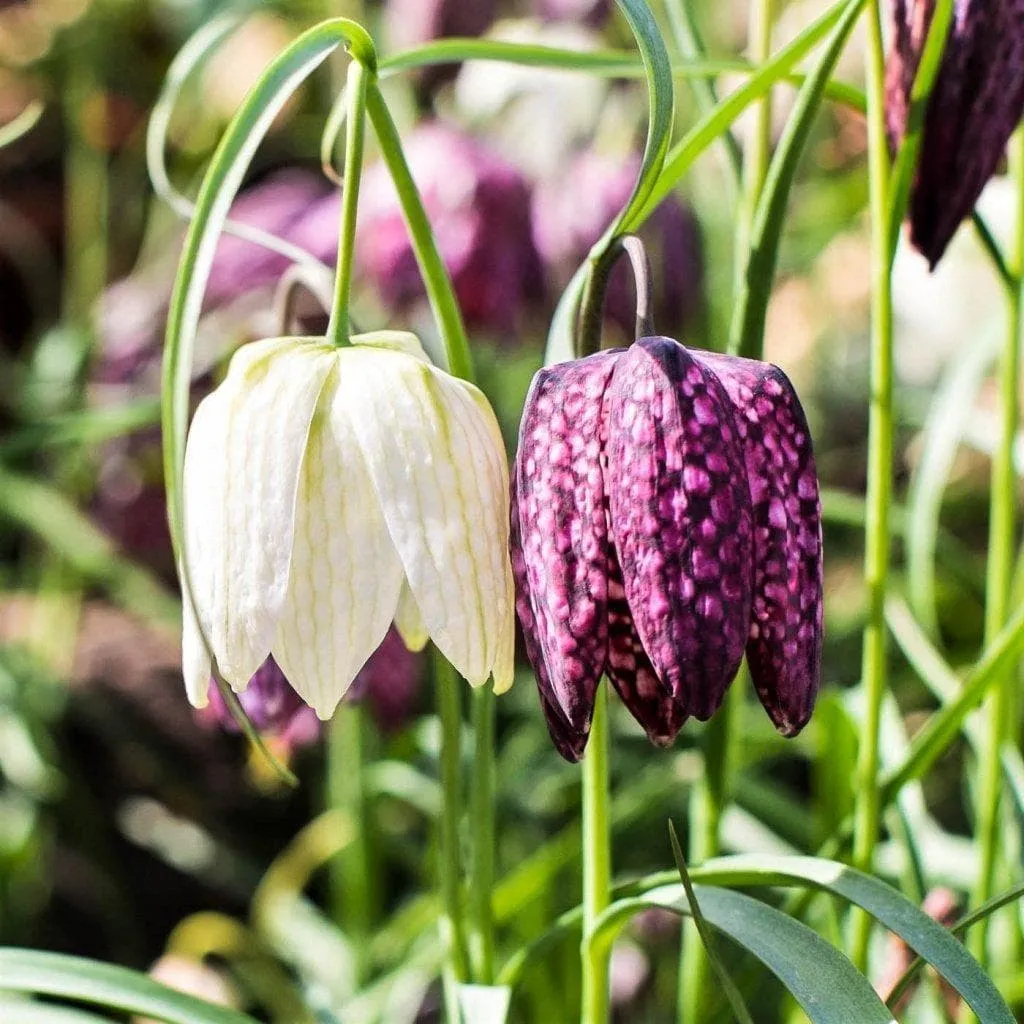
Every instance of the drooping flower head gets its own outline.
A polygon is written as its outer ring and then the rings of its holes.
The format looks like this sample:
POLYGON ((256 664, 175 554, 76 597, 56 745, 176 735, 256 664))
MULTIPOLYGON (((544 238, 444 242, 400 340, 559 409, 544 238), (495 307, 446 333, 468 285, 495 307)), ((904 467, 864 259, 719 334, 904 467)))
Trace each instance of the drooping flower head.
POLYGON ((477 388, 432 366, 415 337, 398 331, 353 337, 349 346, 337 348, 319 338, 275 338, 243 346, 234 356, 224 383, 200 404, 187 439, 184 474, 185 550, 192 588, 186 587, 183 662, 189 698, 198 706, 206 701, 212 654, 224 679, 240 693, 270 653, 303 700, 326 720, 394 621, 409 647, 419 649, 429 637, 470 684, 481 685, 493 674, 496 691, 509 687, 512 677, 512 581, 506 550, 508 477, 500 434, 491 408, 477 388))
POLYGON ((578 760, 587 741, 596 687, 604 673, 654 743, 670 744, 689 715, 705 721, 719 706, 746 650, 758 693, 779 730, 791 735, 808 719, 818 684, 821 636, 821 556, 818 494, 810 438, 798 400, 783 373, 769 364, 689 350, 667 337, 646 337, 629 347, 546 368, 536 375, 524 412, 513 482, 512 540, 518 611, 553 740, 567 759, 578 760))
MULTIPOLYGON (((970 214, 984 186, 996 170, 1009 139, 1024 114, 1024 0, 955 0, 950 32, 926 110, 916 175, 910 199, 909 219, 912 244, 924 254, 934 268, 962 220, 970 214)), ((886 116, 891 143, 896 147, 906 132, 910 110, 911 92, 935 9, 935 0, 894 0, 892 45, 887 67, 886 116)))

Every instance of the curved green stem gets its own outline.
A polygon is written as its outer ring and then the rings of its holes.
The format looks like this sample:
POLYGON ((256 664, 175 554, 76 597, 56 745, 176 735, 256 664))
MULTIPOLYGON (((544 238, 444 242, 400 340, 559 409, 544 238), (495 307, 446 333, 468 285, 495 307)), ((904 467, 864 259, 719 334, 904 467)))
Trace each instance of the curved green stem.
POLYGON ((581 1024, 607 1024, 609 1013, 609 949, 603 944, 591 940, 597 921, 610 902, 611 872, 611 844, 609 808, 610 782, 609 756, 608 684, 605 680, 598 686, 591 729, 582 767, 582 828, 583 878, 582 997, 581 1024))
POLYGON ((406 160, 398 132, 378 86, 374 83, 368 88, 367 111, 379 142, 383 158, 394 183, 405 221, 423 278, 430 304, 444 344, 444 351, 428 351, 436 364, 445 368, 455 376, 469 380, 473 378, 472 358, 460 310, 451 281, 439 252, 422 200, 406 160))
MULTIPOLYGON (((1005 343, 1000 369, 999 441, 993 457, 986 592, 984 640, 987 647, 1005 625, 1009 615, 1016 546, 1017 479, 1014 464, 1014 446, 1019 416, 1019 399, 1022 296, 1019 287, 1009 293, 1005 343)), ((981 846, 979 874, 973 896, 976 904, 984 904, 993 894, 999 849, 999 808, 1001 796, 1000 750, 1012 733, 1015 673, 1009 670, 998 680, 988 708, 989 735, 980 769, 977 831, 981 846)), ((1011 274, 1018 276, 1024 259, 1024 133, 1018 132, 1011 151, 1013 173, 1018 187, 1018 206, 1015 235, 1007 257, 1011 274)), ((987 965, 987 918, 972 933, 972 950, 981 964, 987 965)))
MULTIPOLYGON (((865 549, 865 574, 868 593, 868 620, 864 631, 862 655, 863 725, 857 768, 853 864, 870 873, 878 838, 880 809, 879 748, 881 709, 887 686, 885 604, 890 558, 889 524, 892 484, 893 415, 892 344, 893 339, 889 215, 890 167, 884 117, 885 79, 880 0, 870 0, 867 10, 869 32, 867 58, 869 200, 872 229, 872 315, 868 477, 865 549)), ((862 971, 866 965, 872 919, 862 912, 855 912, 851 941, 853 961, 862 971)))
POLYGON ((472 817, 474 825, 472 839, 472 870, 470 887, 471 949, 475 982, 486 985, 494 984, 494 939, 493 894, 495 863, 495 697, 492 684, 488 683, 473 692, 473 718, 475 745, 474 766, 471 790, 472 817))
POLYGON ((341 219, 339 230, 339 246, 333 299, 326 336, 337 346, 348 344, 349 331, 349 299, 352 280, 359 187, 363 160, 365 133, 365 112, 368 89, 374 80, 374 74, 357 60, 353 60, 348 68, 346 93, 348 108, 341 219))

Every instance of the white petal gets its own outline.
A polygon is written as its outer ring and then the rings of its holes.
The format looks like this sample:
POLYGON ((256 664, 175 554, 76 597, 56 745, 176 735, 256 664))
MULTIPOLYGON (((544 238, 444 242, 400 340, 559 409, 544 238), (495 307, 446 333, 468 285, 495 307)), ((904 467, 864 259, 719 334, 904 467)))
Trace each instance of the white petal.
POLYGON ((350 345, 401 352, 414 357, 424 362, 430 362, 429 358, 418 337, 410 332, 395 330, 383 330, 374 332, 351 336, 350 345))
POLYGON ((393 351, 349 349, 342 354, 339 398, 361 446, 391 534, 430 637, 459 672, 473 685, 483 684, 497 664, 507 685, 508 632, 512 622, 511 575, 508 551, 508 469, 494 414, 478 390, 423 362, 393 351))
POLYGON ((191 457, 195 473, 185 476, 187 515, 199 511, 192 533, 202 533, 200 561, 209 578, 202 595, 196 594, 201 621, 209 626, 209 636, 219 670, 236 691, 241 691, 269 653, 277 620, 286 595, 294 525, 295 496, 310 424, 317 400, 336 357, 330 346, 293 339, 271 339, 242 347, 235 355, 224 383, 203 404, 212 403, 221 437, 211 439, 210 430, 190 431, 186 461, 191 457))
POLYGON ((179 565, 182 588, 183 620, 182 649, 183 672, 188 699, 196 708, 207 704, 211 667, 210 651, 207 644, 212 642, 212 624, 218 575, 215 564, 216 543, 223 532, 224 503, 223 498, 227 405, 217 391, 199 404, 190 429, 184 463, 184 556, 179 565))
POLYGON ((401 637, 406 648, 414 652, 421 651, 427 644, 429 636, 423 621, 419 608, 407 582, 404 582, 402 588, 394 618, 394 624, 401 637))
POLYGON ((334 374, 325 389, 310 433, 295 512, 295 531, 287 598, 277 625, 273 654, 293 687, 323 720, 329 718, 361 667, 381 642, 395 614, 404 573, 386 526, 359 447, 350 430, 348 418, 339 414, 334 374))

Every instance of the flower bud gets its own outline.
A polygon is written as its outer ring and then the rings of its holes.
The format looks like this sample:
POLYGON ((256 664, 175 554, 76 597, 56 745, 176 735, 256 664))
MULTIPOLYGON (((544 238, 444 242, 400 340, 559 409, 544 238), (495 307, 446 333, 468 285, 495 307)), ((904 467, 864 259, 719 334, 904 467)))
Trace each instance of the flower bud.
MULTIPOLYGON (((955 4, 949 37, 925 112, 917 170, 910 197, 909 216, 911 241, 934 269, 961 221, 970 214, 983 188, 998 166, 1008 141, 1024 114, 1024 2, 1020 0, 960 0, 955 4)), ((886 116, 891 145, 897 146, 907 130, 912 89, 935 8, 935 0, 894 0, 892 44, 887 66, 886 116)))

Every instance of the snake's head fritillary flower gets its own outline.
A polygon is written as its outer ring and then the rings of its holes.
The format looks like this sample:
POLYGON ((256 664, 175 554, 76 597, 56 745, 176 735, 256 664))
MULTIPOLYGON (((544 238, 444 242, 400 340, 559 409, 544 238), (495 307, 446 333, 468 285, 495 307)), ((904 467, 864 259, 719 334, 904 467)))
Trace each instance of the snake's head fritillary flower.
MULTIPOLYGON (((1024 0, 956 0, 949 37, 926 109, 916 176, 911 193, 909 214, 911 242, 935 267, 962 220, 970 214, 981 192, 997 168, 1008 141, 1024 114, 1024 0)), ((935 8, 935 0, 894 0, 892 44, 887 67, 886 116, 891 143, 898 144, 906 132, 911 102, 911 92, 935 8)))
POLYGON ((481 685, 492 675, 497 692, 511 685, 513 649, 512 584, 507 549, 508 472, 497 422, 484 396, 474 387, 432 366, 415 336, 395 331, 354 337, 341 349, 319 339, 280 338, 251 343, 236 352, 224 382, 199 405, 187 440, 184 475, 185 551, 191 585, 185 587, 184 668, 188 696, 198 707, 206 702, 212 655, 223 678, 239 693, 270 654, 303 700, 326 720, 394 621, 409 647, 421 648, 429 637, 470 684, 481 685))
POLYGON ((512 543, 518 613, 552 737, 563 756, 577 761, 587 742, 596 689, 604 673, 653 742, 667 746, 689 716, 706 721, 718 708, 746 650, 760 698, 779 730, 792 735, 807 721, 818 685, 821 638, 821 551, 817 485, 809 435, 798 400, 783 373, 771 365, 688 350, 670 338, 648 336, 626 349, 608 351, 539 371, 526 402, 513 478, 512 543))

